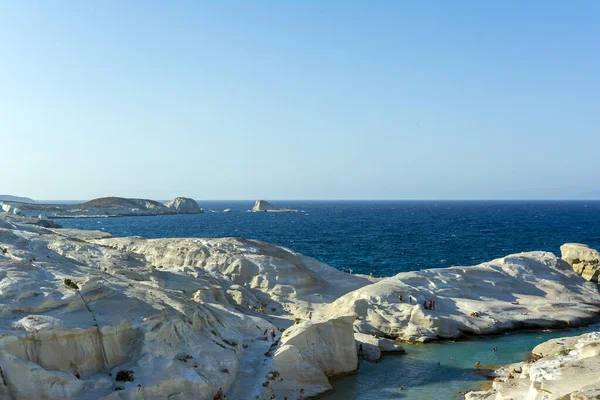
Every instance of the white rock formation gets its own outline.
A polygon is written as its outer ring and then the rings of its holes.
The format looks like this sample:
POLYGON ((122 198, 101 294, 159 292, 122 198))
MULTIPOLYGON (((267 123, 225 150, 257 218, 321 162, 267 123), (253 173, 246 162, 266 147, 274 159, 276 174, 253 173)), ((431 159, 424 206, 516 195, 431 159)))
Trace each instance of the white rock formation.
POLYGON ((596 250, 584 244, 572 243, 568 243, 561 246, 561 257, 573 267, 574 271, 588 281, 599 282, 600 272, 600 253, 596 250))
POLYGON ((535 347, 532 353, 540 358, 533 362, 514 364, 496 371, 496 378, 492 389, 487 391, 471 392, 465 396, 465 400, 506 400, 510 399, 537 400, 588 400, 600 398, 600 332, 592 332, 578 337, 555 339, 535 347))
MULTIPOLYGON (((233 239, 171 239, 148 241, 130 238, 108 238, 106 233, 58 229, 51 230, 23 223, 31 219, 0 217, 0 367, 5 380, 0 383, 0 398, 5 399, 148 399, 177 398, 212 399, 218 389, 233 393, 232 400, 238 393, 263 395, 264 374, 247 373, 255 366, 268 372, 275 370, 273 356, 279 347, 274 345, 269 356, 265 356, 269 343, 262 340, 264 330, 288 327, 315 305, 322 304, 369 281, 352 277, 312 259, 266 243, 233 239), (120 371, 132 371, 133 382, 116 380, 120 371), (328 294, 318 296, 320 290, 328 294)), ((317 323, 296 325, 285 341, 300 359, 288 352, 286 358, 300 370, 321 371, 321 378, 347 370, 356 358, 351 319, 338 318, 330 322, 321 319, 317 323), (330 353, 312 354, 307 346, 312 340, 325 341, 323 335, 337 342, 330 353)), ((306 393, 316 393, 328 384, 320 378, 313 386, 307 381, 306 393)))
POLYGON ((190 198, 178 197, 164 204, 169 208, 169 209, 179 214, 199 214, 204 212, 200 207, 196 201, 190 198))
POLYGON ((0 202, 0 209, 4 212, 17 215, 21 215, 22 214, 21 209, 13 205, 7 204, 0 202))
POLYGON ((379 361, 383 353, 404 353, 405 351, 403 347, 398 343, 390 339, 359 333, 355 333, 356 349, 358 354, 368 361, 379 361), (362 355, 360 351, 362 345, 362 355))
POLYGON ((254 212, 296 212, 297 210, 288 209, 280 208, 274 206, 267 201, 265 200, 256 200, 255 204, 251 211, 254 212))
POLYGON ((274 381, 271 388, 267 393, 272 392, 279 398, 297 398, 299 388, 305 388, 305 396, 314 396, 332 389, 327 378, 347 374, 356 370, 358 366, 358 358, 354 343, 353 326, 353 316, 346 316, 323 322, 316 322, 308 321, 293 326, 284 332, 281 341, 281 345, 274 356, 274 369, 282 379, 274 381))
POLYGON ((402 273, 344 295, 333 303, 330 316, 356 314, 355 330, 364 333, 374 333, 409 341, 424 341, 445 338, 459 337, 465 334, 489 334, 526 328, 565 327, 584 323, 594 318, 600 311, 600 294, 597 286, 580 278, 567 263, 550 253, 542 252, 532 252, 508 256, 472 267, 457 267, 402 273), (434 310, 424 310, 423 303, 431 299, 436 302, 434 310), (414 300, 409 305, 409 295, 414 300), (398 301, 401 294, 404 302, 398 301))
MULTIPOLYGON (((48 222, 1 213, 0 222, 0 398, 9 400, 34 399, 183 399, 212 400, 219 387, 232 399, 294 395, 301 384, 309 396, 329 390, 328 377, 353 371, 357 364, 356 340, 373 346, 372 339, 353 335, 353 327, 363 332, 374 328, 391 335, 420 340, 469 332, 497 332, 527 326, 581 322, 598 312, 598 286, 582 279, 564 262, 545 252, 511 256, 475 267, 425 271, 400 275, 373 283, 363 277, 350 275, 287 249, 252 240, 234 239, 163 239, 113 238, 104 232, 63 229, 33 225, 48 222), (436 293, 437 310, 424 313, 420 306, 398 305, 397 294, 400 287, 406 300, 411 293, 422 300, 427 289, 436 293), (288 329, 276 335, 278 341, 265 341, 264 331, 288 329), (482 313, 478 319, 467 316, 472 307, 482 313), (516 298, 521 305, 509 305, 516 298)), ((399 350, 391 341, 377 340, 380 350, 399 350)))

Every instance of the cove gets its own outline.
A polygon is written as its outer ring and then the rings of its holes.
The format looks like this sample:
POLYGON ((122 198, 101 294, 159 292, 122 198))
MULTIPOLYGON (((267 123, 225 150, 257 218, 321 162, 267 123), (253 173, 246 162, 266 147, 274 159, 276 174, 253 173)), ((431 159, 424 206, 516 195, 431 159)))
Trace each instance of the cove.
POLYGON ((575 336, 591 331, 593 327, 568 330, 512 333, 494 337, 478 338, 462 341, 451 341, 421 344, 405 344, 406 355, 385 355, 379 363, 361 362, 359 373, 331 381, 335 391, 324 398, 328 400, 445 400, 464 399, 464 392, 479 390, 486 381, 489 374, 500 366, 526 360, 535 346, 553 338, 575 336), (481 366, 478 370, 474 366, 477 361, 481 361, 481 366), (493 347, 499 348, 495 353, 493 347), (401 385, 405 390, 399 391, 401 385))

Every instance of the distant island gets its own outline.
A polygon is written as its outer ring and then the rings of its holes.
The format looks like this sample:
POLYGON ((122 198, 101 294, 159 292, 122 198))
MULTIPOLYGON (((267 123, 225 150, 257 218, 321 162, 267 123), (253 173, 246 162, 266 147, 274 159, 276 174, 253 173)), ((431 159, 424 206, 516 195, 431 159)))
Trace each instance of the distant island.
POLYGON ((0 201, 12 202, 27 203, 36 203, 36 201, 32 199, 27 197, 23 197, 8 195, 0 195, 0 201))
POLYGON ((279 208, 272 205, 272 204, 265 200, 256 200, 255 204, 251 211, 254 212, 297 212, 297 210, 291 209, 279 208))
POLYGON ((14 201, 5 201, 6 204, 16 207, 25 215, 40 215, 50 218, 87 218, 110 217, 133 216, 147 216, 177 214, 199 214, 204 212, 200 207, 196 201, 190 198, 178 197, 164 204, 154 200, 116 197, 104 197, 78 204, 46 204, 14 201))

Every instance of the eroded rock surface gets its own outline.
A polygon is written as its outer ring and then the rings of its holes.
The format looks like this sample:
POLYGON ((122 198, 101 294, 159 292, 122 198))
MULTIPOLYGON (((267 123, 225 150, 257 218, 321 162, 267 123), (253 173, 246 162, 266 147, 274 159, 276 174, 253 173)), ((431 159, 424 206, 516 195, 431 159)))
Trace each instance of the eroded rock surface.
POLYGON ((554 339, 540 345, 533 349, 532 353, 539 358, 535 361, 515 364, 497 370, 492 389, 487 391, 471 392, 465 396, 465 400, 506 400, 510 399, 539 400, 586 400, 597 399, 600 394, 600 332, 593 332, 572 338, 554 339))
POLYGON ((562 259, 571 265, 574 271, 580 275, 586 280, 594 282, 599 282, 600 272, 600 253, 596 250, 584 244, 574 243, 568 243, 561 246, 562 259))
POLYGON ((409 341, 425 341, 437 339, 458 337, 468 334, 490 334, 527 328, 566 327, 583 324, 595 318, 600 311, 600 295, 597 285, 582 280, 566 262, 547 252, 532 252, 512 255, 471 267, 457 267, 402 273, 344 295, 333 303, 331 316, 350 313, 356 315, 355 330, 366 334, 376 334, 409 341), (425 309, 424 302, 435 301, 435 310, 425 309), (399 300, 401 294, 404 300, 399 300))
MULTIPOLYGON (((31 219, 12 216, 0 219, 0 361, 4 382, 0 382, 0 399, 60 398, 65 399, 92 399, 177 398, 212 399, 218 391, 268 396, 262 385, 264 377, 245 370, 257 364, 267 371, 273 370, 274 355, 281 345, 265 341, 264 332, 283 329, 306 317, 313 304, 324 303, 369 281, 349 276, 315 260, 266 243, 236 239, 169 239, 149 241, 131 238, 112 238, 104 232, 52 229, 29 224, 31 219), (120 372, 134 380, 116 380, 120 372)), ((317 394, 330 374, 344 370, 349 362, 343 357, 356 357, 351 323, 340 317, 330 323, 326 320, 296 325, 289 336, 298 352, 286 357, 294 366, 320 373, 324 380, 305 388, 317 394), (307 357, 309 350, 301 346, 302 341, 319 340, 328 335, 337 342, 336 353, 322 353, 321 359, 307 357)))
POLYGON ((365 350, 397 351, 401 349, 395 342, 363 335, 372 333, 414 340, 459 336, 465 332, 486 333, 506 331, 528 326, 540 327, 556 324, 576 324, 598 315, 598 286, 582 279, 565 262, 548 253, 529 253, 510 256, 474 267, 461 267, 401 274, 374 282, 365 277, 350 275, 287 249, 254 240, 234 238, 208 239, 163 239, 115 238, 106 233, 39 226, 40 220, 4 214, 0 216, 0 369, 0 398, 9 400, 54 398, 69 399, 213 399, 220 387, 229 398, 269 399, 274 392, 278 398, 298 396, 294 391, 303 386, 307 395, 317 395, 330 389, 328 377, 353 372, 357 365, 357 340, 365 350), (432 295, 436 301, 436 311, 423 310, 421 303, 432 295), (418 304, 406 304, 410 294, 418 304), (398 294, 403 293, 404 303, 399 303, 398 294), (478 317, 468 316, 476 309, 478 317))

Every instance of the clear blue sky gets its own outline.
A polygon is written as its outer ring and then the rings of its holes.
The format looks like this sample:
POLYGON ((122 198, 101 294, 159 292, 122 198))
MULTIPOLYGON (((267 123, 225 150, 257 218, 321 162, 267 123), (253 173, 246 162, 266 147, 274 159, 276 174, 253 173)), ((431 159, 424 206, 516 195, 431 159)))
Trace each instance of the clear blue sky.
POLYGON ((85 199, 109 195, 166 199, 181 195, 203 199, 524 199, 600 197, 598 153, 600 133, 600 1, 142 1, 2 1, 0 9, 0 192, 42 199, 85 199))

